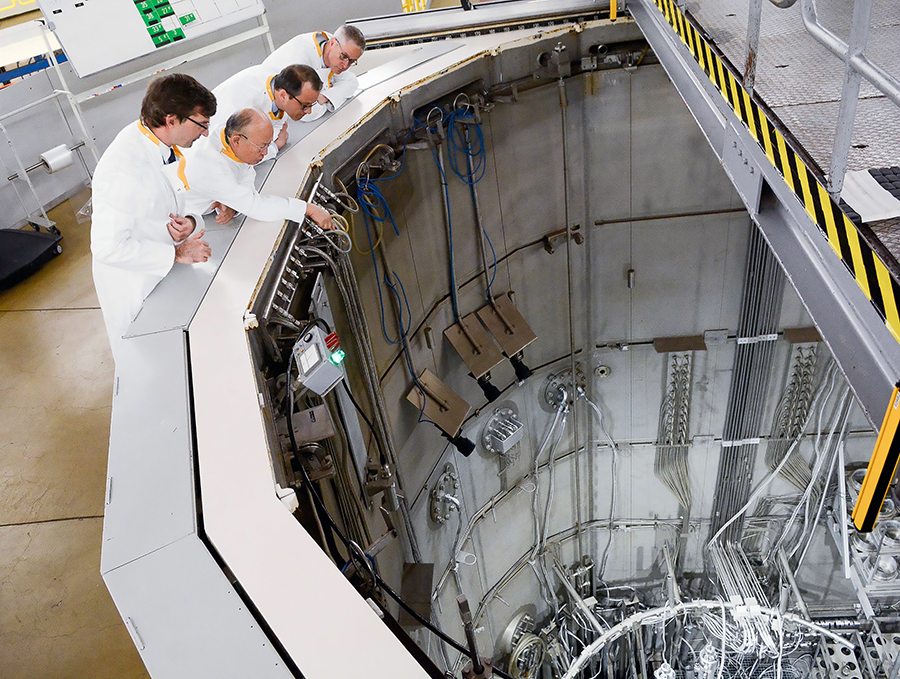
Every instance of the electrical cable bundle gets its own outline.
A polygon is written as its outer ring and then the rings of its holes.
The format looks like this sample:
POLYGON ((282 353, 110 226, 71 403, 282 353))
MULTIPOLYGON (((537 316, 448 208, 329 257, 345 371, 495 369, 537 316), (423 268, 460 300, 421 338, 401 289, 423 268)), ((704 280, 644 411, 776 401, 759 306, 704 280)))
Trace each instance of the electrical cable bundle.
MULTIPOLYGON (((383 580, 374 564, 374 560, 353 541, 347 538, 328 511, 318 490, 313 484, 304 466, 300 464, 300 471, 304 485, 308 490, 317 508, 325 518, 331 529, 348 551, 354 563, 358 559, 357 568, 362 568, 371 578, 373 583, 424 626, 457 651, 468 656, 469 650, 457 642, 419 614, 413 607, 408 604, 383 580)), ((288 412, 289 424, 294 405, 293 391, 290 387, 291 372, 293 367, 293 351, 288 359, 287 374, 289 411, 288 412)), ((293 428, 290 424, 287 428, 293 453, 299 452, 293 428)), ((510 675, 495 667, 494 672, 503 679, 513 679, 510 675)), ((318 322, 325 323, 318 318, 305 325, 301 334, 318 322)))

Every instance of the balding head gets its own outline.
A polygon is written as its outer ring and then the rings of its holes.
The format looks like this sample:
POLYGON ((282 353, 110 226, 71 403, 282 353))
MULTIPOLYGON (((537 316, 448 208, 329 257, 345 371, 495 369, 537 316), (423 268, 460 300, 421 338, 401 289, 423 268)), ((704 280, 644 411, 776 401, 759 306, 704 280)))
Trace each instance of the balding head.
POLYGON ((228 119, 225 126, 225 134, 226 140, 234 154, 241 162, 251 165, 255 165, 263 159, 273 138, 273 128, 272 124, 262 111, 254 108, 246 108, 232 114, 228 119))

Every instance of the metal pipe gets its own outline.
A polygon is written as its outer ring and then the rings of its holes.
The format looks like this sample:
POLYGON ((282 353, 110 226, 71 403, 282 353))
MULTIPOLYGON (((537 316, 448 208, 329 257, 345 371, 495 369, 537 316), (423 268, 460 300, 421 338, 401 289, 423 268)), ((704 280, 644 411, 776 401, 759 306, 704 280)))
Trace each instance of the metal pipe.
POLYGON ((472 199, 476 227, 478 232, 477 236, 478 240, 485 280, 485 290, 488 301, 493 303, 493 296, 491 292, 491 285, 487 255, 484 239, 485 237, 479 201, 475 185, 471 180, 473 173, 472 159, 470 151, 471 146, 469 125, 464 125, 465 135, 467 172, 469 177, 469 186, 472 199))
POLYGON ((383 444, 399 490, 400 509, 404 524, 405 547, 409 557, 416 563, 421 563, 421 557, 405 494, 400 471, 397 465, 396 450, 387 417, 387 411, 380 385, 367 322, 359 293, 358 282, 347 254, 340 254, 336 261, 323 251, 317 248, 306 246, 308 250, 321 257, 329 266, 333 272, 347 310, 361 354, 361 364, 367 392, 373 407, 374 423, 383 444))
MULTIPOLYGON (((565 80, 560 72, 558 82, 561 117, 563 186, 564 204, 564 216, 566 231, 566 253, 570 363, 572 386, 571 395, 572 401, 573 448, 576 452, 574 463, 575 477, 575 498, 581 498, 581 455, 579 455, 578 436, 579 430, 577 408, 578 397, 577 372, 575 357, 575 339, 574 322, 572 252, 572 231, 569 216, 569 197, 567 143, 567 110, 568 104, 565 80)), ((579 555, 584 555, 584 548, 581 524, 582 503, 576 500, 576 524, 579 555)), ((560 44, 557 48, 561 53, 564 48, 560 44)))
POLYGON ((441 143, 432 141, 429 133, 429 141, 432 145, 432 149, 439 164, 442 201, 443 205, 449 257, 448 256, 452 307, 456 323, 460 323, 460 313, 457 305, 458 291, 454 268, 454 259, 452 229, 447 178, 441 143))
POLYGON ((457 598, 458 604, 472 663, 472 668, 475 675, 481 675, 484 671, 484 667, 480 659, 477 648, 472 617, 469 605, 465 596, 461 594, 457 598))
POLYGON ((593 611, 581 597, 570 581, 566 573, 558 561, 554 562, 554 568, 560 581, 575 605, 585 616, 588 621, 594 628, 598 634, 602 634, 606 630, 593 613, 593 611))
MULTIPOLYGON (((30 172, 41 167, 45 166, 44 161, 40 161, 30 166, 24 168, 25 172, 30 172)), ((82 141, 69 148, 70 151, 74 151, 79 148, 86 144, 82 141)), ((20 176, 18 172, 8 176, 7 179, 8 181, 12 181, 20 176)))
MULTIPOLYGON (((818 23, 815 0, 801 0, 801 7, 803 23, 810 35, 836 56, 847 62, 850 67, 857 71, 871 84, 900 107, 900 83, 883 69, 872 63, 863 55, 849 55, 848 45, 818 23)), ((872 0, 861 0, 866 3, 872 0)))
POLYGON ((61 92, 66 96, 74 113, 84 139, 94 159, 95 167, 99 162, 100 156, 93 138, 89 133, 85 124, 78 100, 70 90, 62 72, 61 68, 50 43, 46 23, 42 27, 42 35, 47 52, 48 57, 58 77, 63 88, 61 92))
POLYGON ((805 602, 800 591, 789 563, 783 549, 779 548, 777 554, 778 560, 782 571, 789 584, 792 591, 797 601, 798 606, 804 618, 810 621, 810 614, 805 602))
MULTIPOLYGON (((28 185, 31 192, 45 221, 45 226, 49 227, 52 223, 47 214, 43 205, 38 196, 35 188, 28 175, 23 162, 14 147, 11 136, 5 126, 0 123, 0 129, 6 137, 8 145, 14 157, 19 169, 19 172, 28 185)), ((30 215, 30 213, 22 200, 22 206, 26 213, 26 220, 30 215)))
POLYGON ((864 57, 872 8, 872 0, 855 0, 849 45, 847 49, 846 66, 831 162, 831 167, 828 179, 828 192, 835 200, 839 197, 844 181, 858 101, 862 75, 850 63, 854 57, 864 57))

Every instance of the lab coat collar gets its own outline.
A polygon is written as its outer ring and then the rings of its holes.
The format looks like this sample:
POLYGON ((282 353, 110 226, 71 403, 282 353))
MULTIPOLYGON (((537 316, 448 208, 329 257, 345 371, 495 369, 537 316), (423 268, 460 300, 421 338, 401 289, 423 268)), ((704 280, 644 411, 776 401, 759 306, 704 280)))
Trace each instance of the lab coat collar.
MULTIPOLYGON (((323 52, 324 48, 324 44, 328 42, 332 38, 325 31, 319 31, 314 34, 314 42, 319 56, 324 59, 323 52)), ((324 66, 324 60, 323 63, 324 66)))
POLYGON ((189 185, 186 178, 185 170, 186 160, 180 148, 176 146, 169 147, 161 141, 139 120, 137 124, 139 130, 146 138, 157 146, 161 158, 164 164, 167 164, 170 156, 170 151, 174 151, 176 157, 178 161, 178 166, 176 170, 176 175, 183 185, 185 190, 189 190, 189 185))
POLYGON ((221 153, 227 157, 238 163, 243 163, 234 153, 227 141, 225 134, 225 130, 223 127, 220 134, 221 147, 222 145, 221 153))
MULTIPOLYGON (((169 159, 172 148, 159 140, 154 133, 139 120, 137 123, 139 129, 143 135, 157 146, 161 157, 164 164, 167 164, 169 159)), ((176 151, 176 158, 178 154, 176 151)))
POLYGON ((272 103, 271 109, 269 113, 271 120, 281 120, 285 112, 277 108, 274 97, 274 90, 272 84, 272 82, 275 76, 274 74, 268 78, 266 82, 266 91, 272 103))

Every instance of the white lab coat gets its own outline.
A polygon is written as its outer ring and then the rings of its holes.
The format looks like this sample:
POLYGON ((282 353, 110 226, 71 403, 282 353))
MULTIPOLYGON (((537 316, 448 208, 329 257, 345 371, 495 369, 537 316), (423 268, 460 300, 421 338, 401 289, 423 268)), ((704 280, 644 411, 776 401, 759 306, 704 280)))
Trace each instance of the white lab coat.
POLYGON ((330 101, 327 105, 316 104, 311 111, 300 120, 309 122, 317 119, 329 111, 334 111, 355 94, 358 88, 358 77, 348 70, 340 74, 335 74, 325 66, 322 47, 332 36, 322 31, 297 35, 278 48, 262 62, 262 66, 274 74, 291 64, 305 64, 316 70, 323 82, 322 94, 330 101))
MULTIPOLYGON (((233 113, 248 108, 257 108, 267 115, 273 126, 275 139, 289 118, 284 112, 276 109, 274 105, 274 91, 271 85, 271 79, 278 73, 261 65, 247 68, 235 74, 213 89, 217 102, 217 112, 210 121, 210 129, 224 126, 227 120, 233 113)), ((276 156, 278 149, 273 140, 264 159, 269 160, 276 156)))
POLYGON ((216 201, 252 218, 262 221, 275 221, 287 219, 302 222, 306 211, 306 201, 271 195, 260 195, 254 187, 255 171, 252 165, 241 162, 232 152, 225 139, 224 128, 212 130, 209 137, 197 143, 187 151, 186 175, 190 189, 186 194, 186 206, 189 211, 204 213, 210 211, 212 203, 216 201))
MULTIPOLYGON (((103 154, 93 176, 92 203, 91 249, 93 256, 93 277, 114 357, 122 337, 139 311, 144 300, 173 266, 176 247, 168 231, 169 214, 184 215, 184 190, 176 191, 172 182, 180 184, 184 166, 183 157, 177 148, 178 161, 164 165, 163 157, 169 155, 169 149, 139 122, 133 122, 120 132, 103 154)), ((191 215, 201 224, 199 215, 191 215)))

